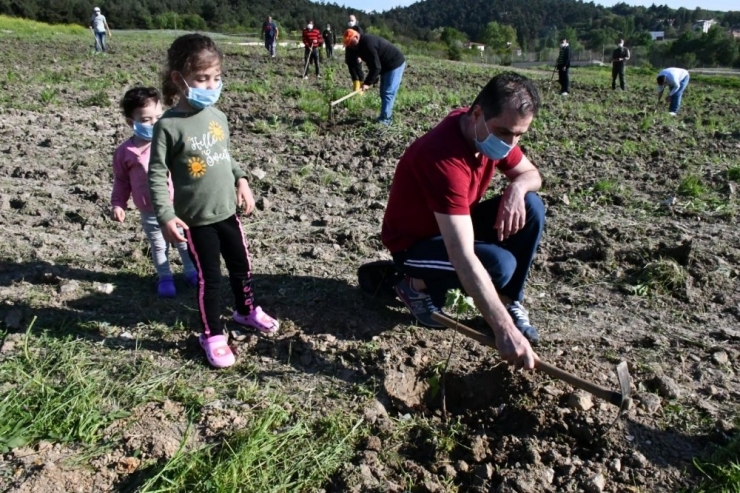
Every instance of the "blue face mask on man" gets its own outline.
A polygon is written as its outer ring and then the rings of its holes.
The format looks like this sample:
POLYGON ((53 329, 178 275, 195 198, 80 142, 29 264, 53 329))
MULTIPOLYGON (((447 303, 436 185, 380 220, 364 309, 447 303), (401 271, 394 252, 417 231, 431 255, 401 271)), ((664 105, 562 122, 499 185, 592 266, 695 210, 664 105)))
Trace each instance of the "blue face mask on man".
POLYGON ((477 125, 476 128, 475 143, 477 150, 490 159, 495 160, 500 160, 505 158, 513 148, 488 131, 488 129, 485 125, 485 121, 483 118, 484 126, 488 135, 482 142, 477 139, 477 125))
POLYGON ((198 109, 203 109, 213 105, 218 101, 223 85, 222 81, 219 81, 219 86, 215 89, 206 89, 192 88, 186 85, 189 90, 186 98, 191 107, 198 109))
POLYGON ((153 137, 153 125, 149 125, 135 121, 133 123, 133 129, 134 135, 142 139, 147 141, 151 141, 153 137))

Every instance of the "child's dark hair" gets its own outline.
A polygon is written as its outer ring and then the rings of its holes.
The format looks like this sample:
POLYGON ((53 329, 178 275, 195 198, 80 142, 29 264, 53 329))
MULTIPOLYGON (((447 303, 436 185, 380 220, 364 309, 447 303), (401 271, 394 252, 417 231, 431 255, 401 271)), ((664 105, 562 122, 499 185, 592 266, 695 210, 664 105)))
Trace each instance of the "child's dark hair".
POLYGON ((193 33, 181 36, 174 41, 167 52, 167 66, 162 76, 162 90, 164 103, 169 106, 173 106, 180 90, 172 80, 172 72, 180 72, 184 77, 194 71, 210 67, 216 59, 220 63, 223 58, 223 54, 212 39, 207 36, 193 33))
POLYGON ((153 100, 155 104, 161 101, 161 96, 159 91, 153 87, 134 87, 126 92, 120 103, 120 107, 123 113, 126 118, 132 118, 133 113, 136 109, 145 107, 150 100, 153 100))
POLYGON ((659 85, 661 85, 665 84, 666 80, 666 76, 662 75, 658 75, 656 80, 659 85))

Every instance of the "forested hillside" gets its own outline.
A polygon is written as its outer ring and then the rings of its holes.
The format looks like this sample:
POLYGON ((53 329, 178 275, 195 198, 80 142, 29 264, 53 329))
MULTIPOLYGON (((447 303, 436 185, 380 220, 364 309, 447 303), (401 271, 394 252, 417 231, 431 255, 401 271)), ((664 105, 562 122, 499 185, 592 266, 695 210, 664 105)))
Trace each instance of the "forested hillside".
POLYGON ((740 24, 740 12, 726 14, 702 10, 672 9, 666 6, 633 7, 623 3, 610 8, 575 0, 464 0, 452 2, 448 0, 426 0, 404 8, 397 8, 373 17, 393 31, 406 32, 412 37, 422 38, 435 28, 451 26, 475 40, 480 38, 487 25, 493 21, 516 28, 519 45, 531 49, 537 49, 537 41, 553 43, 567 28, 586 44, 597 46, 614 44, 615 37, 635 38, 648 36, 648 31, 658 30, 665 31, 668 37, 676 37, 699 19, 719 18, 727 26, 740 24))
POLYGON ((364 14, 332 3, 315 3, 308 0, 89 0, 0 0, 0 13, 50 23, 75 23, 87 25, 94 6, 100 7, 112 29, 157 28, 209 29, 231 31, 253 30, 261 26, 267 15, 272 15, 282 29, 290 30, 301 29, 309 17, 321 25, 329 22, 336 26, 346 26, 348 13, 354 13, 362 25, 370 21, 364 14))

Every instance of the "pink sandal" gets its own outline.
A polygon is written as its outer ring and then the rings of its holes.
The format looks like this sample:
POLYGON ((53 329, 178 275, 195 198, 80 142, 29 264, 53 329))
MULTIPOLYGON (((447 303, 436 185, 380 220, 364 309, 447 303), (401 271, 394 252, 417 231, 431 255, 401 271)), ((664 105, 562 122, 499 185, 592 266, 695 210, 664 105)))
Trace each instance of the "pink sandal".
POLYGON ((275 334, 279 329, 279 322, 275 319, 264 312, 261 308, 258 306, 253 308, 253 309, 249 315, 242 315, 235 311, 233 314, 234 321, 241 325, 252 327, 264 334, 275 334))
POLYGON ((228 340, 226 335, 214 335, 209 337, 204 334, 199 337, 200 346, 205 350, 208 361, 214 368, 224 368, 232 366, 235 362, 235 357, 231 349, 228 345, 228 340))

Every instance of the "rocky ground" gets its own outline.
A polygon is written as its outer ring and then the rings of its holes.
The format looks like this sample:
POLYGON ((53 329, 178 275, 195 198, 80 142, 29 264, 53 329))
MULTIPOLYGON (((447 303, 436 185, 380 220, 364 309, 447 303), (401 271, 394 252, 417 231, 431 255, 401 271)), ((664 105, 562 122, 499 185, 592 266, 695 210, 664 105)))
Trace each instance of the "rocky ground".
MULTIPOLYGON (((357 288, 356 269, 365 261, 387 258, 378 234, 394 166, 408 144, 458 103, 469 102, 495 69, 411 58, 398 104, 396 123, 387 131, 366 123, 377 111, 377 95, 339 110, 335 126, 326 122, 326 88, 343 95, 344 68, 333 62, 322 81, 298 79, 298 58, 266 59, 261 52, 226 44, 226 88, 219 106, 230 118, 233 155, 248 172, 259 208, 245 221, 259 303, 282 320, 282 331, 274 338, 257 337, 227 322, 240 363, 225 379, 245 375, 277 390, 319 415, 341 410, 364 417, 364 433, 352 458, 324 484, 325 491, 609 491, 675 491, 698 484, 699 476, 691 463, 734 435, 740 389, 740 293, 737 279, 740 256, 736 188, 740 173, 740 129, 736 126, 737 90, 693 80, 679 118, 669 119, 663 107, 654 112, 650 78, 633 75, 628 93, 612 93, 598 73, 573 70, 574 90, 567 100, 547 91, 547 76, 532 72, 546 93, 544 111, 522 143, 531 160, 542 169, 548 223, 524 301, 544 340, 537 353, 545 360, 617 391, 616 362, 629 362, 635 405, 611 428, 617 409, 540 373, 518 373, 499 363, 493 351, 452 332, 414 327, 400 306, 367 297, 357 288)), ((31 322, 50 337, 79 337, 108 348, 112 357, 128 358, 133 352, 162 368, 194 367, 201 376, 203 404, 194 415, 195 431, 184 443, 190 448, 222 439, 245 425, 252 409, 218 386, 197 345, 194 294, 180 281, 176 300, 156 300, 146 242, 133 209, 122 226, 108 219, 112 152, 130 133, 114 104, 126 88, 138 82, 154 84, 167 40, 149 43, 120 39, 109 57, 90 57, 74 39, 44 45, 6 35, 0 127, 0 225, 0 316, 6 330, 0 361, 21 357, 24 331, 31 322)), ((175 456, 190 422, 187 403, 175 399, 141 404, 127 417, 113 420, 99 440, 108 444, 106 451, 83 459, 76 444, 45 440, 8 451, 0 460, 0 487, 7 491, 99 491, 134 489, 151 470, 142 466, 175 456)), ((0 382, 14 393, 17 382, 0 382)))

